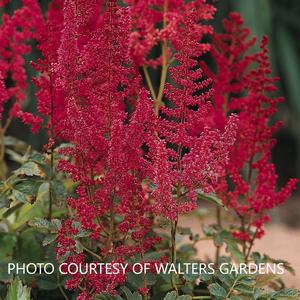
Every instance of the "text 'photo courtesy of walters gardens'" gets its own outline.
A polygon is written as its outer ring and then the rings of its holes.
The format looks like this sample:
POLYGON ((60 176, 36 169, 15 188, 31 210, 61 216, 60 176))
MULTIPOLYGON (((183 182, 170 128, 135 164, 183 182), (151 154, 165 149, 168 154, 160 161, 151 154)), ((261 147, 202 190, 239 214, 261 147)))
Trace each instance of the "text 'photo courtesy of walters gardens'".
POLYGON ((88 274, 125 275, 128 271, 138 275, 150 273, 157 274, 169 274, 173 273, 183 275, 199 275, 203 274, 210 275, 214 274, 219 271, 220 274, 273 274, 284 275, 284 263, 272 264, 259 263, 261 264, 250 263, 248 264, 242 263, 238 265, 232 265, 228 263, 222 263, 219 267, 212 263, 193 263, 181 263, 177 264, 169 263, 164 264, 160 263, 135 263, 131 265, 128 263, 87 263, 83 264, 69 263, 63 263, 57 266, 51 263, 21 263, 8 263, 7 270, 8 274, 45 274, 49 275, 57 272, 56 267, 58 268, 58 272, 65 275, 72 274, 88 274))
POLYGON ((300 300, 300 206, 299 198, 300 100, 299 96, 300 64, 300 4, 298 0, 246 1, 170 0, 0 0, 0 300, 288 300, 300 300))

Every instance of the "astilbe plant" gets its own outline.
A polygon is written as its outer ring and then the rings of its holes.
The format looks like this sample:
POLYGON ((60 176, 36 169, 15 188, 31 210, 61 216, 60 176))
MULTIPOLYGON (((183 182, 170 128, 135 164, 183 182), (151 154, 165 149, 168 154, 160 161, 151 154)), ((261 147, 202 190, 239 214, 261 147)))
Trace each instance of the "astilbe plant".
MULTIPOLYGON (((40 7, 36 1, 27 0, 22 2, 22 7, 14 12, 11 16, 7 14, 2 14, 2 22, 0 28, 0 83, 1 87, 0 114, 1 126, 0 131, 1 147, 0 156, 1 166, 0 177, 4 179, 7 171, 4 162, 5 149, 4 146, 4 137, 13 119, 16 118, 21 119, 24 123, 32 126, 32 132, 38 132, 41 119, 28 112, 23 111, 22 106, 26 98, 27 78, 24 55, 30 53, 32 49, 28 42, 36 38, 37 29, 41 19, 40 7), (4 106, 9 106, 8 110, 4 115, 4 106)), ((4 1, 0 3, 0 7, 5 5, 9 1, 4 1)))
MULTIPOLYGON (((132 263, 179 262, 177 241, 179 216, 197 209, 199 197, 214 197, 214 203, 221 204, 215 196, 219 197, 230 212, 234 211, 239 219, 240 225, 231 224, 230 240, 235 246, 235 251, 240 252, 235 242, 241 242, 244 261, 248 261, 255 238, 262 237, 269 210, 286 200, 296 186, 296 180, 292 179, 281 190, 277 191, 275 166, 269 161, 274 143, 272 136, 280 124, 270 125, 270 119, 276 111, 276 106, 282 99, 269 96, 274 91, 277 78, 272 78, 267 49, 267 38, 263 38, 260 52, 247 54, 255 42, 238 14, 232 13, 224 23, 225 33, 216 34, 210 24, 216 9, 204 0, 187 1, 173 0, 126 1, 121 5, 115 0, 52 0, 45 15, 41 11, 36 0, 28 0, 10 17, 5 15, 0 30, 0 96, 2 113, 3 104, 13 98, 14 104, 1 131, 4 138, 5 130, 13 117, 19 117, 35 131, 40 126, 47 131, 49 141, 44 147, 44 159, 38 161, 47 172, 48 222, 52 225, 53 211, 57 198, 57 178, 69 178, 59 187, 72 183, 65 204, 67 215, 55 221, 59 226, 55 240, 56 259, 60 262, 81 264, 87 262, 129 262, 127 274, 69 274, 65 287, 69 290, 78 290, 77 300, 94 299, 100 295, 116 296, 125 285, 134 288, 146 299, 159 294, 162 298, 167 291, 174 290, 168 295, 174 299, 183 292, 195 296, 196 287, 194 279, 191 289, 189 279, 172 274, 167 280, 167 290, 153 284, 146 274, 139 277, 140 283, 135 287, 128 274, 132 263), (37 87, 38 117, 21 111, 27 79, 24 67, 24 56, 30 49, 26 42, 35 39, 42 57, 31 64, 39 74, 32 80, 37 87), (170 231, 167 242, 159 227, 161 219, 165 220, 170 231), (202 58, 210 53, 217 70, 210 69, 202 58), (8 77, 14 82, 13 87, 6 87, 8 77), (160 82, 154 81, 157 74, 160 82)), ((235 290, 234 284, 222 297, 213 291, 221 278, 203 279, 205 291, 211 293, 213 299, 228 299, 235 290)), ((218 224, 221 228, 220 209, 218 208, 218 224)), ((217 248, 217 264, 220 258, 217 248)))
POLYGON ((288 183, 278 191, 276 185, 278 176, 274 165, 271 161, 271 151, 275 142, 272 134, 282 125, 281 121, 271 125, 271 118, 277 110, 277 104, 283 101, 283 97, 271 97, 277 89, 275 83, 280 79, 272 77, 267 46, 268 40, 266 36, 263 37, 260 46, 260 51, 249 53, 256 41, 251 35, 249 29, 244 26, 242 17, 237 13, 231 13, 228 19, 224 20, 225 33, 214 35, 214 46, 211 52, 217 67, 217 73, 208 72, 215 80, 215 94, 214 99, 216 107, 214 115, 214 121, 217 127, 221 129, 225 126, 230 112, 238 113, 240 123, 234 149, 231 153, 227 174, 219 181, 218 193, 227 207, 235 212, 241 223, 239 230, 233 232, 234 236, 243 241, 243 253, 248 260, 255 238, 261 238, 264 234, 263 225, 270 220, 269 210, 283 203, 289 198, 297 183, 297 179, 290 179, 288 183))
MULTIPOLYGON (((103 10, 103 4, 95 1, 92 5, 82 2, 65 1, 64 6, 64 24, 56 69, 60 79, 57 83, 57 87, 65 97, 66 118, 60 136, 75 145, 61 152, 74 158, 72 162, 62 160, 59 165, 60 169, 70 174, 74 181, 79 181, 76 199, 69 199, 69 206, 76 211, 78 219, 84 229, 91 231, 91 237, 102 244, 96 255, 104 259, 121 260, 139 253, 143 261, 143 254, 159 241, 158 237, 146 236, 153 223, 153 214, 162 214, 176 223, 180 212, 186 212, 196 207, 196 189, 212 191, 214 182, 224 171, 229 148, 233 144, 235 132, 235 121, 230 122, 223 134, 213 129, 199 125, 198 132, 194 133, 194 118, 204 119, 211 112, 209 80, 202 80, 202 75, 195 58, 210 49, 208 44, 199 44, 194 40, 201 40, 203 35, 212 32, 212 27, 205 25, 198 25, 198 21, 210 19, 214 11, 213 7, 202 3, 192 3, 186 6, 181 3, 171 3, 168 7, 178 20, 172 31, 164 36, 162 42, 165 56, 168 49, 178 53, 173 57, 181 65, 173 69, 184 75, 173 79, 178 87, 166 86, 166 92, 162 82, 160 92, 167 95, 177 108, 168 110, 165 107, 159 117, 160 101, 156 98, 151 101, 141 84, 141 79, 129 56, 129 34, 136 35, 130 32, 129 13, 128 8, 119 8, 115 2, 109 2, 99 18, 99 11, 103 10), (155 189, 148 198, 143 195, 143 180, 152 178, 155 189), (135 101, 133 113, 126 113, 126 102, 135 101), (116 214, 123 219, 118 225, 115 221, 116 214), (117 247, 118 240, 123 240, 124 245, 117 247), (181 105, 180 101, 181 97, 188 98, 181 105), (183 78, 185 74, 189 75, 186 83, 183 78), (142 146, 148 146, 148 151, 144 152, 142 146), (183 44, 180 39, 187 36, 183 44), (139 137, 132 140, 132 135, 139 137), (198 79, 198 83, 192 82, 198 79)), ((114 288, 125 281, 124 276, 102 276, 86 275, 83 295, 103 292, 114 293, 114 288)), ((73 224, 68 220, 63 224, 62 231, 58 237, 58 256, 62 257, 68 251, 68 261, 84 261, 84 254, 74 254, 76 244, 64 230, 73 224)), ((163 2, 161 16, 167 29, 170 14, 163 2)), ((83 279, 76 275, 67 285, 71 288, 77 286, 83 279)), ((173 242, 177 225, 173 225, 173 242)), ((71 236, 77 234, 70 227, 71 236)), ((173 243, 173 261, 175 248, 173 243)), ((165 64, 168 58, 164 57, 165 64)), ((146 285, 143 291, 147 291, 146 285)))
MULTIPOLYGON (((155 237, 145 235, 153 225, 148 213, 150 206, 144 195, 142 182, 147 176, 150 163, 143 156, 142 145, 147 142, 147 123, 151 122, 152 114, 151 103, 146 91, 140 86, 141 78, 133 67, 128 55, 129 21, 128 9, 119 7, 113 0, 104 5, 104 12, 99 16, 99 11, 103 11, 103 3, 93 2, 94 6, 86 2, 66 1, 64 7, 64 25, 57 66, 61 79, 59 83, 66 100, 66 111, 65 128, 61 134, 63 138, 73 143, 74 147, 63 149, 61 153, 72 157, 72 161, 61 160, 59 169, 70 174, 73 180, 80 181, 76 191, 77 197, 68 199, 69 206, 76 211, 76 217, 83 229, 91 231, 90 236, 97 245, 96 256, 102 260, 124 261, 127 256, 140 255, 142 260, 144 253, 158 241, 155 237), (133 102, 134 109, 130 114, 126 112, 126 101, 133 102), (116 215, 121 219, 116 223, 116 215)), ((100 293, 115 293, 115 288, 126 281, 124 275, 91 274, 83 278, 76 276, 67 285, 70 289, 82 284, 83 289, 82 296, 100 293)), ((75 241, 65 234, 66 227, 71 226, 70 220, 66 220, 58 237, 58 257, 62 257, 70 250, 68 261, 84 261, 84 255, 74 253, 75 241)), ((70 233, 72 238, 72 227, 70 233)))

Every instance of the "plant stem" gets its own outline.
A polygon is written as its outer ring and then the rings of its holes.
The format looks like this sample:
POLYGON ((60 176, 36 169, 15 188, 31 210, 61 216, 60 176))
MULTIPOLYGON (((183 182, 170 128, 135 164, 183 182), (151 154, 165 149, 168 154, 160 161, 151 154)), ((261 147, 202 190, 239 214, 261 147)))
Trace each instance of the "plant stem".
MULTIPOLYGON (((219 227, 222 227, 221 212, 221 211, 220 207, 217 207, 216 210, 216 215, 217 223, 219 227)), ((218 245, 216 247, 215 261, 216 265, 218 265, 220 254, 221 247, 222 246, 218 245)))
POLYGON ((258 231, 258 230, 257 228, 250 242, 250 244, 248 248, 247 252, 245 256, 245 263, 249 262, 248 261, 248 259, 251 253, 252 248, 254 244, 255 239, 258 231))
POLYGON ((6 121, 4 125, 0 124, 0 179, 3 180, 6 178, 6 174, 7 168, 4 160, 5 152, 5 135, 8 128, 12 120, 12 116, 10 116, 6 121))
MULTIPOLYGON (((176 265, 176 259, 177 261, 176 254, 176 236, 178 220, 177 218, 175 221, 172 221, 171 228, 171 254, 172 264, 176 265)), ((173 272, 172 271, 171 278, 171 283, 174 290, 175 290, 177 295, 178 295, 178 289, 176 283, 176 274, 173 272)))
POLYGON ((231 294, 233 291, 238 279, 235 279, 226 296, 225 300, 230 299, 228 298, 232 295, 231 294))
POLYGON ((50 120, 51 124, 50 135, 50 145, 51 149, 50 156, 50 162, 51 176, 48 181, 49 185, 49 203, 48 220, 51 220, 52 218, 52 212, 53 198, 52 185, 52 181, 54 174, 54 151, 53 149, 54 145, 52 145, 52 144, 54 140, 54 128, 53 121, 54 107, 53 94, 52 79, 52 75, 50 72, 50 89, 51 105, 50 120))
POLYGON ((153 86, 148 70, 146 65, 143 65, 143 70, 146 80, 148 86, 150 90, 151 95, 155 103, 157 101, 156 98, 156 96, 153 86))
POLYGON ((102 261, 102 258, 94 252, 86 247, 80 242, 78 241, 80 244, 80 245, 83 249, 84 250, 96 258, 100 261, 102 261))
POLYGON ((59 289, 61 293, 65 300, 69 300, 69 299, 61 285, 60 280, 59 272, 57 272, 57 286, 59 289))
MULTIPOLYGON (((245 217, 243 216, 240 217, 241 221, 241 226, 243 234, 244 233, 246 232, 245 227, 245 217)), ((246 253, 246 241, 244 240, 242 241, 243 245, 242 248, 243 246, 243 254, 245 257, 246 253)))
POLYGON ((110 251, 111 250, 113 246, 114 232, 114 207, 113 196, 110 203, 110 212, 109 229, 109 235, 107 243, 107 247, 110 251))
MULTIPOLYGON (((160 83, 158 94, 156 98, 155 105, 155 111, 156 115, 158 115, 160 106, 162 101, 165 84, 167 76, 168 67, 167 58, 167 42, 166 40, 162 42, 162 69, 160 83)), ((163 11, 163 27, 164 29, 167 25, 167 19, 166 14, 168 10, 168 0, 164 0, 163 11)))

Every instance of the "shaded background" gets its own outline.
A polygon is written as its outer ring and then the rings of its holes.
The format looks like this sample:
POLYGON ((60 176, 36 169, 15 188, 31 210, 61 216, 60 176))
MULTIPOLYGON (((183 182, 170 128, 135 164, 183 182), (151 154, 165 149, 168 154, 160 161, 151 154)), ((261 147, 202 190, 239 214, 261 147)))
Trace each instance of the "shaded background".
MULTIPOLYGON (((245 25, 249 27, 254 35, 260 40, 264 34, 268 35, 270 41, 269 46, 272 65, 274 74, 279 75, 281 79, 278 85, 279 89, 277 94, 285 96, 286 101, 280 105, 279 110, 275 118, 283 120, 284 126, 276 133, 277 143, 273 151, 273 160, 276 166, 279 176, 278 187, 284 185, 290 177, 300 177, 300 81, 300 0, 220 0, 215 2, 217 9, 216 17, 214 23, 217 32, 222 31, 222 22, 223 18, 227 17, 230 11, 237 11, 241 13, 245 21, 245 25)), ((273 212, 273 220, 278 223, 282 222, 292 227, 300 227, 300 196, 298 190, 290 200, 282 207, 273 212)), ((35 148, 40 149, 45 144, 47 139, 45 133, 41 132, 36 135, 32 135, 29 129, 21 123, 15 121, 9 129, 8 134, 18 137, 32 144, 35 148)), ((36 112, 35 88, 29 81, 28 97, 24 104, 24 109, 32 112, 36 112)), ((35 75, 35 71, 30 65, 30 61, 36 59, 40 54, 33 45, 35 51, 26 57, 27 70, 31 77, 35 75)), ((20 0, 11 0, 5 11, 10 14, 20 6, 20 0)), ((40 0, 41 8, 46 11, 49 0, 40 0)))

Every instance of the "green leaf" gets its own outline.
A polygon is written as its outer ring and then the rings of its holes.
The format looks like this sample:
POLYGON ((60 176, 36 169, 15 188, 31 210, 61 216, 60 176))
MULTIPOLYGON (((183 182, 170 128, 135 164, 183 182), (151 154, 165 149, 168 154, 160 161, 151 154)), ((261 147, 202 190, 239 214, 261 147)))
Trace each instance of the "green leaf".
POLYGON ((189 295, 185 295, 177 296, 176 292, 175 291, 171 291, 173 292, 170 292, 165 296, 163 300, 192 300, 192 297, 189 295))
POLYGON ((177 297, 177 295, 175 291, 171 291, 173 292, 170 292, 165 296, 163 300, 175 300, 177 297))
POLYGON ((33 203, 34 198, 32 197, 34 196, 28 195, 23 193, 18 191, 19 190, 13 190, 12 193, 13 194, 9 197, 20 202, 25 203, 33 203))
POLYGON ((215 236, 214 238, 214 242, 216 246, 222 246, 224 242, 224 240, 222 234, 218 232, 215 236))
MULTIPOLYGON (((136 290, 140 288, 144 287, 144 275, 142 274, 136 274, 132 272, 129 272, 127 275, 127 282, 129 286, 136 290)), ((156 281, 156 277, 152 274, 151 273, 147 273, 145 278, 148 286, 154 285, 156 281)))
POLYGON ((218 271, 216 274, 217 278, 228 288, 230 288, 234 283, 234 278, 232 274, 224 274, 218 271))
POLYGON ((33 203, 35 199, 40 182, 35 180, 30 179, 26 179, 24 180, 18 181, 15 183, 13 185, 12 195, 10 197, 20 202, 24 203, 28 202, 29 203, 33 203))
POLYGON ((15 246, 16 246, 17 240, 16 236, 12 234, 1 233, 0 236, 0 261, 6 261, 11 259, 13 255, 13 251, 15 246))
POLYGON ((13 282, 10 284, 7 295, 6 300, 30 300, 30 288, 27 287, 22 285, 22 283, 19 278, 15 278, 13 282))
POLYGON ((42 169, 37 163, 30 161, 25 163, 20 167, 20 168, 13 172, 17 175, 38 176, 42 178, 46 176, 45 172, 42 169))
POLYGON ((181 235, 186 235, 191 236, 192 234, 191 228, 187 227, 178 227, 177 229, 177 233, 181 235))
POLYGON ((36 218, 36 219, 30 221, 30 226, 31 226, 43 229, 51 230, 52 232, 56 232, 60 229, 61 225, 61 221, 58 219, 52 219, 51 222, 45 219, 40 218, 36 218))
POLYGON ((42 236, 42 234, 35 229, 33 228, 29 228, 22 232, 20 236, 18 238, 18 243, 16 248, 14 252, 14 256, 20 261, 25 262, 35 262, 33 263, 41 262, 44 258, 44 250, 40 242, 40 240, 42 236))
POLYGON ((26 180, 19 181, 13 185, 13 189, 17 190, 22 193, 29 195, 31 195, 35 194, 40 184, 41 183, 35 180, 30 179, 26 179, 26 180))
POLYGON ((163 251, 152 251, 154 252, 149 252, 145 254, 145 260, 158 260, 162 257, 165 256, 165 252, 163 251))
POLYGON ((51 182, 51 186, 54 196, 54 198, 60 202, 65 200, 67 196, 67 192, 65 187, 63 183, 64 182, 62 182, 58 180, 54 180, 51 182))
POLYGON ((299 295, 299 291, 290 288, 286 288, 284 289, 274 293, 271 297, 271 299, 277 300, 282 299, 298 299, 299 295))
POLYGON ((228 252, 232 255, 233 258, 236 262, 241 263, 244 261, 244 257, 242 253, 239 249, 236 242, 230 240, 226 240, 227 248, 226 248, 228 252))
POLYGON ((11 224, 11 228, 14 230, 18 229, 18 228, 34 218, 38 218, 43 216, 44 215, 43 211, 43 207, 36 202, 33 204, 25 203, 21 208, 18 213, 17 217, 14 223, 11 224))
POLYGON ((222 298, 223 299, 225 299, 227 295, 227 293, 225 289, 220 285, 218 283, 214 283, 210 285, 209 286, 209 290, 211 294, 211 295, 222 298))
POLYGON ((142 300, 142 296, 138 293, 136 292, 132 293, 126 286, 122 286, 124 287, 121 287, 121 289, 124 293, 127 299, 128 300, 142 300))
POLYGON ((34 152, 36 153, 31 154, 29 158, 29 161, 35 162, 35 163, 43 165, 44 163, 45 165, 45 159, 44 155, 40 154, 42 153, 34 152))
POLYGON ((43 203, 45 203, 49 202, 50 194, 50 186, 49 182, 45 182, 41 184, 38 190, 37 197, 37 201, 39 201, 43 203))
POLYGON ((211 203, 216 204, 216 205, 224 207, 224 206, 221 200, 214 194, 208 194, 203 192, 202 190, 198 189, 197 192, 198 200, 202 200, 207 201, 211 203))
POLYGON ((45 219, 35 219, 31 221, 30 220, 30 225, 34 227, 45 229, 49 229, 51 225, 51 222, 45 219))
POLYGON ((253 286, 251 286, 243 284, 238 284, 235 286, 235 290, 239 291, 240 292, 245 295, 250 295, 248 294, 252 295, 254 291, 253 286))
POLYGON ((56 235, 49 235, 45 237, 42 243, 43 247, 44 246, 48 245, 55 241, 56 237, 56 235))
POLYGON ((25 204, 23 203, 17 203, 17 204, 8 209, 3 215, 4 218, 7 218, 8 217, 21 207, 25 204))
POLYGON ((9 208, 11 201, 12 200, 7 197, 3 195, 0 195, 0 209, 5 208, 9 208))

